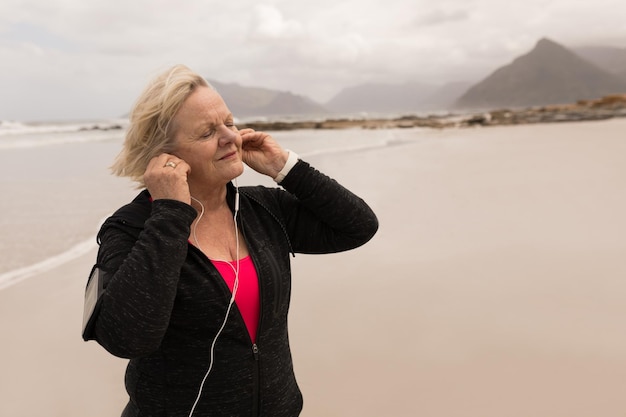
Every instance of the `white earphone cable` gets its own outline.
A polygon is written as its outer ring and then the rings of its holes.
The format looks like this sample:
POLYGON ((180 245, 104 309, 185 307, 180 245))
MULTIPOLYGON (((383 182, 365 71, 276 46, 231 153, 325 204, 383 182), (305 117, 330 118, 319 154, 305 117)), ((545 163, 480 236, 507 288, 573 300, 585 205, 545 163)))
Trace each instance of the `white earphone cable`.
MULTIPOLYGON (((237 182, 235 178, 236 193, 235 198, 235 208, 233 217, 235 230, 236 242, 236 267, 233 266, 231 262, 225 261, 233 270, 235 277, 233 285, 232 295, 229 302, 224 319, 220 328, 213 339, 210 350, 210 361, 208 369, 202 380, 198 390, 198 393, 188 417, 191 417, 200 399, 206 381, 213 367, 214 361, 214 349, 218 338, 225 327, 230 312, 235 299, 239 283, 240 258, 239 253, 239 233, 237 221, 239 206, 239 195, 237 182)), ((201 205, 201 212, 193 229, 193 234, 194 240, 198 248, 203 252, 197 238, 196 231, 197 226, 205 212, 205 209, 202 203, 197 199, 192 196, 190 197, 201 205)))

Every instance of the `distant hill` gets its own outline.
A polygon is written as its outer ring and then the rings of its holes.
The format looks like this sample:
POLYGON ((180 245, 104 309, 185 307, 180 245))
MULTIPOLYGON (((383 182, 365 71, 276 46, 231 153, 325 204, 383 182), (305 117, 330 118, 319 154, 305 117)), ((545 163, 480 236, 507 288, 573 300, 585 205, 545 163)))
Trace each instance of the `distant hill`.
POLYGON ((328 110, 319 104, 308 98, 300 95, 296 95, 290 92, 286 92, 257 87, 250 87, 244 86, 234 83, 223 83, 213 80, 208 81, 221 95, 234 115, 239 118, 244 117, 292 116, 305 115, 310 116, 325 115, 330 114, 328 110))
POLYGON ((472 87, 456 101, 455 107, 459 109, 491 109, 501 107, 523 107, 574 102, 581 99, 592 99, 612 94, 626 92, 626 81, 615 75, 593 64, 571 51, 555 42, 545 38, 540 40, 532 51, 516 59, 510 64, 498 69, 485 79, 472 87))
POLYGON ((423 106, 424 110, 447 110, 453 108, 455 103, 473 84, 469 82, 451 82, 440 87, 424 100, 423 106))
POLYGON ((417 83, 391 84, 378 83, 369 83, 346 88, 342 90, 323 106, 337 113, 358 113, 362 112, 375 113, 384 113, 415 112, 425 109, 425 100, 437 90, 437 86, 417 83))

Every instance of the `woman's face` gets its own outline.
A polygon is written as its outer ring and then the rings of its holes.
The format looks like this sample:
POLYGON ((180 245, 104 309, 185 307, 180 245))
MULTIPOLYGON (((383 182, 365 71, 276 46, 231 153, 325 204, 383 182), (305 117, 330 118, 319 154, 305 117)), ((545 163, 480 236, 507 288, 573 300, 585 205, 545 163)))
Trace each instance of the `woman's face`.
POLYGON ((173 120, 175 128, 175 149, 172 153, 189 164, 191 168, 188 178, 189 185, 195 184, 204 186, 211 185, 220 186, 237 177, 243 172, 243 165, 241 157, 242 138, 234 124, 233 116, 219 94, 210 88, 206 87, 197 87, 183 103, 173 120))

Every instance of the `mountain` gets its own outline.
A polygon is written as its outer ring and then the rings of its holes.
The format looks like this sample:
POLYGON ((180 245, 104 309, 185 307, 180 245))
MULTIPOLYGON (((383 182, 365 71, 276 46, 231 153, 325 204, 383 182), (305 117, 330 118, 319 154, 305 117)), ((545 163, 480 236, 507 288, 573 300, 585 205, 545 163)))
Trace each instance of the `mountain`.
POLYGON ((265 88, 244 86, 234 83, 223 83, 213 80, 208 81, 220 94, 234 115, 239 118, 244 117, 293 116, 302 115, 313 116, 329 114, 329 111, 309 98, 289 92, 278 91, 265 88))
POLYGON ((609 47, 601 46, 588 46, 575 48, 572 50, 583 58, 601 68, 616 75, 621 75, 626 74, 626 48, 609 47))
POLYGON ((450 82, 440 87, 424 100, 424 110, 447 110, 453 108, 454 104, 473 84, 469 82, 450 82))
POLYGON ((498 69, 485 79, 472 87, 454 103, 457 109, 479 109, 505 107, 527 107, 541 105, 568 103, 583 99, 592 99, 611 94, 626 92, 626 81, 593 64, 566 48, 546 38, 539 40, 532 51, 515 59, 512 63, 498 69))
POLYGON ((369 83, 346 88, 342 90, 323 106, 337 113, 357 113, 361 112, 380 113, 416 112, 424 109, 425 99, 435 92, 438 87, 435 86, 417 83, 391 84, 377 83, 369 83))

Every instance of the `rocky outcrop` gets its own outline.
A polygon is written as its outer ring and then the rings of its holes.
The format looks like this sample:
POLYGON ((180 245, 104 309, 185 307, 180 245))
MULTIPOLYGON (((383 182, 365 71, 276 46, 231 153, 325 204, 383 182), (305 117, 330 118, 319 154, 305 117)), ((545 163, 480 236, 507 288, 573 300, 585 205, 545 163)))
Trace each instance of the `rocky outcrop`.
POLYGON ((237 125, 240 129, 245 128, 251 128, 257 130, 271 131, 282 130, 313 129, 342 129, 351 128, 374 129, 403 128, 411 128, 418 127, 435 128, 454 127, 457 123, 444 116, 429 116, 425 117, 413 116, 403 116, 403 117, 388 119, 383 118, 361 119, 350 119, 346 118, 338 119, 330 119, 322 121, 273 122, 254 122, 237 125))
POLYGON ((626 94, 621 95, 611 95, 595 100, 581 100, 572 104, 532 107, 519 110, 499 109, 477 114, 456 114, 421 116, 408 116, 386 119, 331 119, 320 121, 275 122, 255 122, 240 124, 239 128, 252 128, 256 130, 269 131, 305 129, 339 129, 352 128, 375 129, 424 127, 425 128, 438 128, 509 125, 540 123, 570 122, 608 119, 618 117, 626 117, 626 94))
POLYGON ((520 110, 501 109, 468 116, 459 123, 460 126, 478 126, 509 125, 539 123, 572 122, 578 121, 601 120, 617 117, 626 117, 626 94, 622 95, 611 95, 595 100, 581 100, 572 104, 532 107, 520 110))

